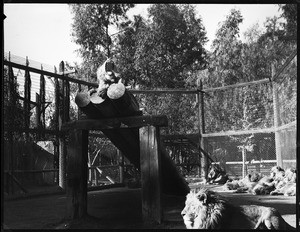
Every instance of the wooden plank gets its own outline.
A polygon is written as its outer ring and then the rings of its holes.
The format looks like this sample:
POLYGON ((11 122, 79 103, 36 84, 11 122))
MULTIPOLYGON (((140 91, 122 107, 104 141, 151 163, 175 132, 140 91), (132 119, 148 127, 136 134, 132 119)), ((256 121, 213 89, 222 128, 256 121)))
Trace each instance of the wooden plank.
MULTIPOLYGON (((44 169, 42 170, 14 170, 14 173, 37 173, 52 172, 58 172, 58 169, 44 169)), ((9 170, 5 170, 4 173, 6 173, 10 172, 9 170)))
MULTIPOLYGON (((139 128, 121 128, 123 129, 106 130, 102 130, 103 132, 111 141, 130 161, 135 167, 140 168, 140 155, 139 132, 139 128)), ((178 171, 175 164, 170 157, 166 152, 161 143, 160 145, 161 158, 162 174, 162 184, 163 182, 162 190, 165 194, 169 194, 181 196, 185 196, 189 192, 189 188, 184 179, 178 171)))
POLYGON ((133 94, 126 90, 125 91, 124 95, 117 99, 110 99, 110 100, 117 111, 118 115, 117 117, 125 117, 137 115, 137 112, 141 112, 139 110, 139 105, 136 99, 133 95, 133 94))
POLYGON ((82 218, 87 216, 87 185, 88 171, 87 167, 88 151, 88 130, 71 130, 69 134, 68 152, 67 175, 66 193, 67 197, 67 218, 76 219, 82 218))
POLYGON ((140 153, 141 171, 142 193, 142 207, 143 221, 147 223, 158 222, 156 223, 161 223, 162 219, 161 192, 161 176, 160 163, 159 134, 159 128, 152 126, 148 126, 140 128, 140 153))
POLYGON ((121 128, 123 129, 103 130, 102 131, 119 150, 126 156, 133 165, 139 169, 140 167, 140 155, 139 134, 139 129, 137 128, 121 128))
POLYGON ((58 130, 44 129, 28 128, 27 130, 26 128, 10 127, 4 127, 4 131, 13 132, 20 132, 37 133, 44 133, 52 135, 57 135, 61 136, 65 134, 66 133, 58 130))
POLYGON ((166 116, 164 115, 158 115, 156 116, 149 115, 145 116, 140 116, 124 117, 120 118, 100 119, 97 120, 93 119, 88 119, 75 121, 67 123, 65 123, 62 127, 63 130, 66 130, 74 128, 81 129, 94 130, 98 130, 120 128, 129 128, 140 127, 148 125, 159 126, 166 126, 168 125, 168 121, 166 116))

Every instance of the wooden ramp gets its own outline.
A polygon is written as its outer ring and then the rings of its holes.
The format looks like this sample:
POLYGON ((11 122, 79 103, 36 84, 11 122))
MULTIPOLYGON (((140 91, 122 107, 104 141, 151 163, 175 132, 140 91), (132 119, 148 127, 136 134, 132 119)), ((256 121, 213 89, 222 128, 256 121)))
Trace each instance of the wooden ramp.
MULTIPOLYGON (((103 132, 111 141, 129 160, 136 167, 140 170, 140 162, 139 129, 137 128, 130 128, 126 129, 103 130, 103 132)), ((181 175, 178 170, 173 161, 166 152, 163 146, 164 145, 160 145, 161 158, 162 192, 168 194, 174 195, 185 196, 189 192, 189 188, 185 180, 181 175)))
MULTIPOLYGON (((132 116, 134 117, 114 118, 97 120, 93 120, 93 119, 81 121, 79 126, 76 122, 68 123, 67 127, 71 128, 75 127, 79 129, 91 130, 97 128, 101 128, 101 130, 111 141, 129 160, 134 166, 140 169, 141 158, 140 153, 140 142, 139 127, 145 124, 145 119, 150 121, 147 123, 154 123, 158 127, 167 125, 167 121, 166 117, 146 117, 132 116), (152 122, 153 119, 160 121, 152 122)), ((185 196, 189 192, 189 188, 187 183, 181 175, 178 170, 173 161, 166 152, 162 144, 159 144, 160 149, 161 165, 161 177, 162 193, 180 196, 185 196)))
MULTIPOLYGON (((168 123, 166 116, 142 116, 138 103, 134 96, 125 89, 123 95, 117 99, 102 99, 97 95, 90 96, 89 93, 83 92, 77 94, 75 101, 81 110, 90 118, 80 125, 73 124, 73 127, 79 129, 81 125, 83 130, 93 130, 98 127, 111 141, 130 161, 135 166, 140 169, 141 159, 140 150, 140 140, 143 139, 140 135, 139 128, 151 125, 157 129, 159 137, 159 127, 166 127, 168 123), (98 99, 96 104, 94 99, 98 99)), ((189 192, 189 188, 183 177, 179 173, 175 165, 161 144, 160 139, 158 138, 161 168, 161 174, 162 178, 161 183, 163 193, 183 196, 189 192)), ((123 86, 119 82, 116 86, 123 86)), ((68 127, 72 127, 70 123, 68 127)), ((144 153, 148 153, 146 149, 144 153)), ((111 87, 108 90, 109 93, 111 87)))

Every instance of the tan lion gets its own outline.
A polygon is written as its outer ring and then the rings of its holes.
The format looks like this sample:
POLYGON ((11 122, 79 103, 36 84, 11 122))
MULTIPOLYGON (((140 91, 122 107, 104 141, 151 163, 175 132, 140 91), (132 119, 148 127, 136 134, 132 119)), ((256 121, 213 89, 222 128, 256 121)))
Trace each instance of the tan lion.
POLYGON ((290 168, 285 171, 285 174, 283 180, 282 178, 278 181, 277 182, 275 186, 276 186, 276 189, 269 194, 272 195, 280 195, 291 196, 295 196, 296 194, 296 170, 292 168, 290 168))
POLYGON ((235 206, 230 204, 225 200, 220 198, 217 194, 212 191, 203 188, 197 193, 190 192, 186 198, 185 207, 181 213, 187 229, 266 229, 289 230, 296 230, 294 228, 284 221, 280 214, 275 208, 253 205, 249 205, 235 206))

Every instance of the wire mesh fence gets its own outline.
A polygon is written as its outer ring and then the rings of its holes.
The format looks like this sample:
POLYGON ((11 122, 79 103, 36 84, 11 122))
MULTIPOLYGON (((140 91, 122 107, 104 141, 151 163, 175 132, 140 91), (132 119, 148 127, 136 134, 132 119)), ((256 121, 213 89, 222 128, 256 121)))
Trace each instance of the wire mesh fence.
POLYGON ((143 111, 145 115, 166 115, 168 118, 168 128, 162 128, 162 134, 183 134, 198 133, 198 118, 197 114, 198 110, 198 107, 196 99, 196 95, 191 93, 187 94, 181 93, 162 93, 158 94, 154 93, 148 93, 147 92, 140 94, 135 94, 140 106, 143 111))
POLYGON ((223 166, 230 175, 239 177, 243 175, 243 170, 247 172, 250 170, 268 174, 272 166, 279 165, 284 168, 296 167, 296 133, 297 77, 297 58, 296 53, 289 56, 287 63, 282 62, 281 67, 277 68, 276 78, 272 83, 268 81, 258 84, 235 88, 217 89, 209 93, 211 97, 205 97, 205 135, 205 145, 207 150, 215 161, 223 166))
MULTIPOLYGON (((167 152, 176 164, 183 175, 199 175, 201 153, 199 149, 199 128, 204 122, 204 149, 210 156, 213 162, 220 163, 231 176, 242 176, 244 171, 255 171, 263 173, 268 173, 272 165, 279 164, 284 168, 296 166, 296 125, 297 81, 297 59, 296 54, 271 84, 267 79, 238 86, 229 86, 222 88, 204 90, 204 114, 203 123, 199 110, 199 100, 197 91, 186 92, 188 91, 177 92, 167 91, 133 93, 138 101, 141 108, 145 115, 167 115, 169 126, 161 129, 162 135, 180 135, 181 139, 165 139, 167 152), (274 90, 277 94, 277 107, 274 111, 274 90), (186 135, 194 135, 193 139, 186 135)), ((36 142, 38 138, 35 133, 31 134, 33 143, 25 146, 22 142, 26 136, 23 132, 13 131, 13 142, 17 145, 11 151, 15 154, 12 160, 8 151, 5 156, 5 166, 7 170, 13 165, 13 170, 18 170, 28 163, 36 170, 52 170, 58 168, 58 156, 54 151, 43 154, 36 142)), ((121 181, 121 175, 118 167, 121 156, 116 154, 116 149, 112 143, 108 142, 106 138, 97 138, 97 141, 90 141, 90 144, 98 144, 97 150, 91 146, 90 159, 96 161, 91 165, 90 176, 91 185, 99 185, 121 181), (111 165, 110 169, 101 170, 100 165, 111 165), (106 143, 105 148, 100 144, 106 143)), ((55 112, 56 105, 55 90, 55 78, 47 76, 45 92, 45 129, 53 129, 57 128, 55 112)), ((32 84, 31 95, 30 123, 29 128, 36 128, 35 94, 40 92, 40 74, 30 72, 32 84)), ((23 179, 44 179, 44 183, 49 183, 50 179, 57 184, 57 170, 52 172, 37 172, 17 173, 17 180, 27 182, 23 179)), ((80 119, 77 105, 74 102, 76 92, 79 88, 78 84, 70 82, 70 103, 69 112, 70 120, 80 119)), ((13 68, 13 72, 18 84, 19 95, 24 98, 25 70, 13 68)), ((55 148, 57 141, 54 134, 44 134, 43 140, 51 142, 55 148)), ((17 109, 24 109, 24 101, 20 98, 17 105, 10 106, 5 102, 5 108, 13 107, 17 109)), ((11 62, 26 64, 26 59, 10 55, 11 62)), ((137 177, 138 173, 133 169, 128 168, 128 172, 132 172, 131 177, 137 177)), ((36 65, 39 69, 41 65, 29 60, 31 66, 36 65)), ((43 64, 43 69, 55 70, 43 64)), ((7 139, 7 147, 13 146, 7 139)), ((24 121, 20 120, 19 125, 23 127, 24 121)), ((6 115, 13 111, 7 110, 6 115)), ((129 164, 126 158, 124 164, 129 164)))

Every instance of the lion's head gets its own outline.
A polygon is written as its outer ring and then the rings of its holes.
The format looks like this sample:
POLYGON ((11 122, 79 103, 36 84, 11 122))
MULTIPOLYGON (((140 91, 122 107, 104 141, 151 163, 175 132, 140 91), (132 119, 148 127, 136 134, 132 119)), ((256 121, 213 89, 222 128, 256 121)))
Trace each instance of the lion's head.
POLYGON ((220 223, 220 219, 221 219, 224 208, 223 201, 218 198, 215 193, 206 189, 201 189, 198 193, 190 192, 186 197, 185 207, 181 213, 182 216, 187 229, 208 229, 217 228, 220 223))
POLYGON ((292 168, 288 168, 285 172, 285 177, 286 181, 296 183, 296 175, 297 177, 296 169, 292 168))
POLYGON ((217 164, 212 164, 208 173, 208 178, 209 180, 214 179, 215 179, 221 174, 226 174, 226 172, 217 164))
POLYGON ((280 166, 275 166, 271 168, 270 176, 273 178, 275 179, 273 180, 282 180, 284 178, 285 174, 284 168, 283 170, 280 166))

